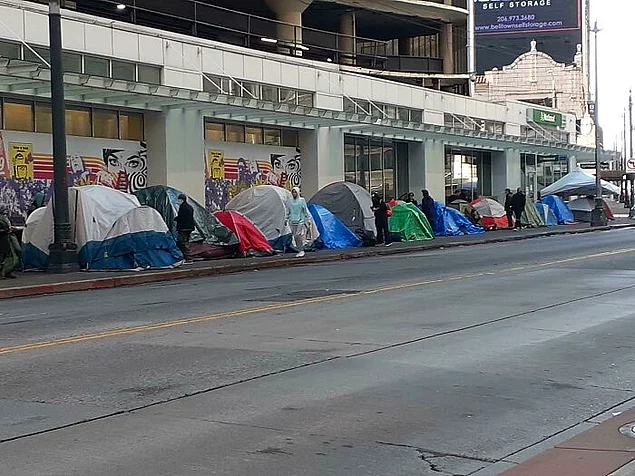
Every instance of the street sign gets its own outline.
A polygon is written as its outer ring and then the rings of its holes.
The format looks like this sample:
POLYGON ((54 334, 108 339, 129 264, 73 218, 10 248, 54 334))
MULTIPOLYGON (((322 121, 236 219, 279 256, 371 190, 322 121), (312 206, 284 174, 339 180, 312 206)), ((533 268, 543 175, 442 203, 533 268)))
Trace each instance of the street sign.
POLYGON ((626 173, 635 173, 635 159, 628 159, 626 163, 626 173))

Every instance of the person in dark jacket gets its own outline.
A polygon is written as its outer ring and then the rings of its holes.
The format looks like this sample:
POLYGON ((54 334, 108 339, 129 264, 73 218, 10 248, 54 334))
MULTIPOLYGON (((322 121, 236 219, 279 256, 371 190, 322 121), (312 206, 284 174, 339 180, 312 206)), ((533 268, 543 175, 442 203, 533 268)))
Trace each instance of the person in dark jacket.
POLYGON ((186 261, 191 260, 190 245, 190 237, 195 228, 194 213, 193 207, 188 203, 186 195, 180 194, 178 197, 179 208, 178 215, 175 219, 177 232, 177 245, 182 252, 186 261))
POLYGON ((388 222, 389 208, 384 199, 375 194, 373 197, 373 204, 372 209, 375 216, 375 223, 377 231, 377 244, 385 244, 385 246, 390 246, 391 242, 388 222))
POLYGON ((421 211, 425 214, 428 221, 433 228, 436 217, 435 204, 434 199, 430 195, 428 190, 422 190, 422 194, 421 211))
POLYGON ((509 228, 513 228, 514 224, 514 212, 512 206, 512 202, 513 194, 510 188, 505 188, 505 203, 504 205, 507 216, 508 224, 509 228))
POLYGON ((524 193, 521 188, 518 188, 516 194, 514 194, 511 200, 511 205, 516 219, 515 228, 521 229, 522 227, 521 217, 526 205, 526 197, 524 193))
POLYGON ((10 269, 8 265, 11 251, 10 236, 12 229, 7 210, 0 210, 0 279, 13 279, 17 277, 12 274, 12 268, 10 269))

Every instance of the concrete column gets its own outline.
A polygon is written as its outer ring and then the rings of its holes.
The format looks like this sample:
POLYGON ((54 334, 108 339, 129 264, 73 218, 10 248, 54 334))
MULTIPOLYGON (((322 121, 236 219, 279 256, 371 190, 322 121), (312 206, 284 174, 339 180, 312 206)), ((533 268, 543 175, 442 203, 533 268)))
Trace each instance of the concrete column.
POLYGON ((283 23, 277 25, 277 40, 288 42, 302 43, 302 14, 311 3, 309 0, 265 0, 266 5, 274 12, 278 21, 283 23))
POLYGON ((514 193, 516 189, 521 186, 521 154, 519 150, 513 149, 508 149, 503 152, 492 152, 492 194, 497 197, 499 201, 504 199, 505 193, 505 189, 510 188, 514 193))
POLYGON ((427 189, 435 200, 445 203, 445 144, 439 140, 428 139, 423 143, 424 157, 424 185, 419 191, 423 188, 427 189))
POLYGON ((440 43, 440 51, 443 62, 443 70, 444 74, 454 74, 455 70, 454 53, 453 28, 453 24, 443 24, 440 29, 440 33, 439 37, 440 43))
POLYGON ((412 52, 410 38, 400 38, 398 41, 398 52, 399 56, 411 56, 412 52))
POLYGON ((145 124, 146 132, 148 163, 148 185, 167 185, 182 191, 203 205, 205 204, 205 154, 203 124, 203 116, 198 110, 174 109, 159 113, 150 113, 146 115, 145 124))
POLYGON ((341 64, 355 64, 355 60, 354 56, 356 52, 356 19, 355 12, 347 12, 340 16, 340 36, 338 37, 340 53, 344 55, 341 59, 341 64))
POLYGON ((326 127, 322 127, 315 130, 302 130, 299 135, 302 158, 302 192, 305 197, 310 198, 320 189, 333 182, 344 180, 344 135, 341 129, 333 129, 326 127))

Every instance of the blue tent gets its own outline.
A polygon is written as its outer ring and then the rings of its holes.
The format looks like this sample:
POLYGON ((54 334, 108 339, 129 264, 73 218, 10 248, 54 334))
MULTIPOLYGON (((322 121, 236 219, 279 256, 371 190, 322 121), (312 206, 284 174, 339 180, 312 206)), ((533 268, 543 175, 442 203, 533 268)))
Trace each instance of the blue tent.
POLYGON ((341 249, 362 246, 362 241, 333 214, 324 207, 313 204, 307 205, 320 234, 325 249, 341 249))
POLYGON ((433 225, 434 232, 436 236, 449 236, 472 235, 485 233, 484 229, 471 223, 462 213, 455 209, 444 205, 437 201, 435 203, 435 221, 433 225))
POLYGON ((570 224, 575 222, 574 216, 572 212, 566 204, 560 197, 553 195, 547 195, 549 196, 543 197, 541 203, 547 204, 554 214, 559 224, 570 224))
POLYGON ((552 209, 546 204, 541 203, 537 203, 535 206, 538 213, 546 226, 554 226, 558 225, 558 221, 554 214, 552 209))

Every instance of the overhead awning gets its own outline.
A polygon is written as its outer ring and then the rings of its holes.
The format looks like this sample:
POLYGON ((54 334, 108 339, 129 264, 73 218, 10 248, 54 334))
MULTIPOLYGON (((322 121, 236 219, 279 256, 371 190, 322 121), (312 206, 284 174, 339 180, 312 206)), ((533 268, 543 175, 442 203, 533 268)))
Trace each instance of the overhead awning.
MULTIPOLYGON (((471 141, 483 148, 498 149, 515 148, 528 153, 561 153, 565 151, 576 153, 581 157, 593 157, 593 149, 570 144, 557 143, 546 140, 507 136, 484 131, 477 131, 397 120, 386 117, 379 118, 347 112, 276 103, 255 99, 224 95, 168 86, 147 84, 74 73, 64 73, 65 99, 71 102, 86 103, 97 106, 132 108, 144 111, 163 111, 167 109, 196 109, 206 116, 227 120, 310 129, 321 127, 338 127, 351 134, 403 137, 408 140, 421 141, 432 138, 445 140, 449 143, 471 141)), ((0 93, 22 95, 40 98, 51 98, 50 71, 34 63, 0 57, 0 93)))

